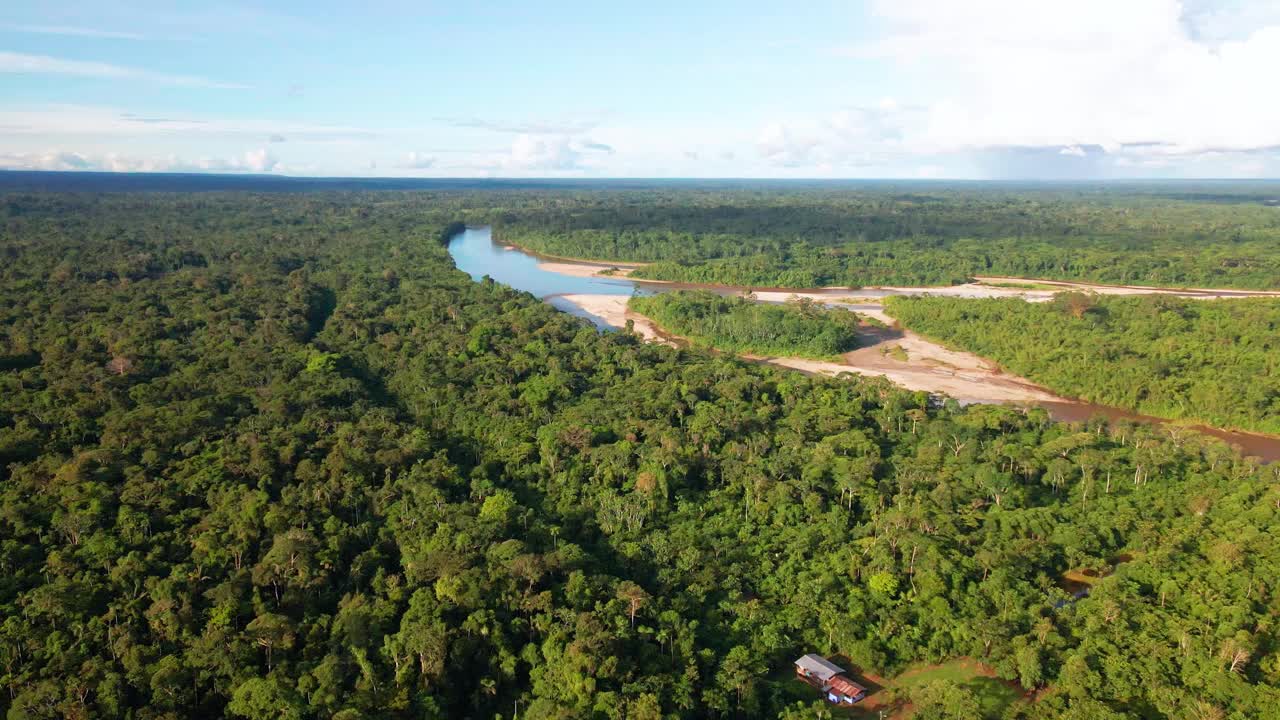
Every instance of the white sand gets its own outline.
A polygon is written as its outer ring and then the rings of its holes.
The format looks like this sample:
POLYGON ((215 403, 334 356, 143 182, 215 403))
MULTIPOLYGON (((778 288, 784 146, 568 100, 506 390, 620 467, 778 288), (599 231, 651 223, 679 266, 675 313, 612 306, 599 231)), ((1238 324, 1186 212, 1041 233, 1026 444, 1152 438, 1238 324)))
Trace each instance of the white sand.
POLYGON ((796 369, 828 375, 850 372, 868 376, 882 376, 906 389, 947 395, 968 403, 1015 403, 1065 400, 1023 378, 1006 374, 992 363, 974 354, 949 349, 909 331, 888 332, 876 343, 845 354, 841 363, 797 358, 769 358, 770 363, 796 369), (890 351, 898 347, 907 354, 905 360, 896 359, 890 351))
POLYGON ((676 345, 661 334, 654 323, 646 317, 628 309, 627 304, 630 296, 585 294, 568 294, 558 296, 572 303, 588 313, 602 319, 611 326, 620 329, 625 327, 627 320, 633 320, 633 330, 647 341, 673 346, 676 345))
POLYGON ((539 269, 560 274, 576 277, 595 277, 614 278, 625 277, 631 274, 637 267, 633 266, 611 265, 595 265, 579 263, 545 261, 538 264, 539 269))

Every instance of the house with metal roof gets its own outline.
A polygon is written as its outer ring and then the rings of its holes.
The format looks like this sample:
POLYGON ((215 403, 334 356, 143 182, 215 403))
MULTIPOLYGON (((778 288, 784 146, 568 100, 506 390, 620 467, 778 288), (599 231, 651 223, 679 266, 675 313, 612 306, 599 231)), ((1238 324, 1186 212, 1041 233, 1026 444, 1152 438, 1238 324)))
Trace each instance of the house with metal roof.
POLYGON ((852 705, 863 699, 866 694, 866 689, 848 678, 844 669, 817 654, 807 654, 795 661, 796 677, 824 693, 828 702, 839 705, 852 705))

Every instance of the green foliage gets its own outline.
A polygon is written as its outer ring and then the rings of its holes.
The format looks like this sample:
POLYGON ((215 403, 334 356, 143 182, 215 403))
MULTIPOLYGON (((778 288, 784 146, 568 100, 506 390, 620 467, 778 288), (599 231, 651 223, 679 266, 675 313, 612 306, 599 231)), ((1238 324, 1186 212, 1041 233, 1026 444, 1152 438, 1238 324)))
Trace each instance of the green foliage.
POLYGON ((583 193, 571 200, 511 210, 496 218, 495 231, 502 241, 547 254, 610 261, 647 262, 631 277, 755 287, 789 287, 954 284, 982 275, 1170 286, 1280 288, 1280 222, 1267 189, 1243 184, 1125 186, 1099 189, 1073 185, 934 186, 850 183, 838 185, 661 189, 583 193))
POLYGON ((859 316, 845 310, 827 310, 803 297, 783 305, 762 304, 746 298, 721 296, 707 291, 677 291, 650 296, 634 296, 629 302, 630 308, 652 319, 665 330, 704 346, 725 350, 769 356, 792 356, 828 359, 856 348, 859 316))
POLYGON ((1280 298, 1198 300, 1156 295, 1124 297, 1062 293, 1051 303, 1030 303, 1017 299, 972 300, 936 297, 899 297, 889 299, 886 309, 906 327, 943 342, 992 359, 1011 372, 1022 375, 1061 394, 1165 418, 1198 420, 1217 426, 1280 434, 1280 298))
POLYGON ((898 587, 898 580, 893 574, 885 572, 881 572, 870 576, 867 583, 870 590, 877 595, 886 598, 891 598, 897 593, 898 587))
POLYGON ((915 709, 913 716, 919 720, 971 720, 981 717, 978 700, 971 691, 947 680, 935 680, 914 689, 910 697, 915 709))
POLYGON ((340 355, 333 353, 315 353, 308 357, 305 368, 306 372, 316 372, 320 373, 329 372, 333 372, 337 370, 340 355))
POLYGON ((1017 711, 1048 717, 1185 717, 1200 704, 1235 717, 1267 717, 1280 702, 1276 684, 1279 476, 1204 438, 1170 438, 1160 427, 1051 424, 1043 412, 999 407, 933 407, 881 380, 825 380, 603 333, 526 295, 455 271, 439 241, 447 223, 527 211, 563 200, 547 191, 476 193, 7 195, 0 200, 0 357, 21 359, 0 365, 0 711, 13 718, 84 717, 406 718, 521 717, 768 717, 801 711, 767 677, 807 651, 841 655, 888 676, 916 662, 980 656, 1006 678, 1031 677, 1031 646, 1049 697, 1017 711), (1108 566, 1122 551, 1139 551, 1075 603, 1054 582, 1069 568, 1108 566), (307 372, 309 357, 338 354, 337 372, 307 372), (868 586, 881 573, 899 580, 891 601, 868 586))
POLYGON ((232 715, 253 720, 300 720, 306 716, 305 709, 296 693, 273 678, 252 678, 237 687, 227 708, 232 715))
POLYGON ((1010 709, 1019 707, 1018 701, 1024 693, 1016 683, 989 675, 989 671, 974 661, 969 659, 911 668, 890 683, 896 693, 906 697, 915 705, 918 717, 969 719, 986 718, 992 720, 1003 718, 1010 709))

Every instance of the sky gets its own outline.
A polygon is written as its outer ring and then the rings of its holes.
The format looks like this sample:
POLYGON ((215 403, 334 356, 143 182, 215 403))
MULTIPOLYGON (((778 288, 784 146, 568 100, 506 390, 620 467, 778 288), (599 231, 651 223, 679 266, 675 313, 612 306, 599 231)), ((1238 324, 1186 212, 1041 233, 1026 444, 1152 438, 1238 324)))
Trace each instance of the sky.
POLYGON ((306 176, 466 177, 652 177, 1072 179, 1280 177, 1280 0, 772 0, 469 2, 350 0, 259 3, 128 0, 48 0, 0 5, 0 169, 266 173, 306 176))

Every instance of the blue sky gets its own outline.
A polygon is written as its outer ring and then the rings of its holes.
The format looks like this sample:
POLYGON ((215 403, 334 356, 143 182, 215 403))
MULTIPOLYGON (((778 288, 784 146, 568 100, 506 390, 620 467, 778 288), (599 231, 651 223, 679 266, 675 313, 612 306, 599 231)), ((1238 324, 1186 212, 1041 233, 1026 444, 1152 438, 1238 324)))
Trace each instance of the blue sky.
POLYGON ((301 3, 45 2, 0 8, 0 167, 76 170, 239 172, 350 176, 647 177, 945 177, 988 178, 1269 177, 1280 176, 1280 94, 1273 91, 1280 62, 1280 0, 1039 0, 878 0, 835 2, 440 3, 370 1, 301 3))

